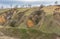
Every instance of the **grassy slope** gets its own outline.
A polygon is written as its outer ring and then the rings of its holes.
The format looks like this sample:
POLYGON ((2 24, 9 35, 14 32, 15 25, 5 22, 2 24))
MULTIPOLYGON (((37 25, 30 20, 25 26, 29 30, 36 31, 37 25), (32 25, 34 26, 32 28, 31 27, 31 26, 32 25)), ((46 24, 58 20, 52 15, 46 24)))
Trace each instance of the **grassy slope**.
MULTIPOLYGON (((10 37, 10 35, 15 36, 18 33, 19 35, 17 35, 19 37, 19 36, 23 36, 20 38, 25 39, 25 38, 28 39, 28 38, 31 38, 33 36, 35 38, 37 35, 38 37, 42 37, 42 39, 49 39, 49 38, 52 39, 53 35, 50 34, 50 35, 46 33, 57 33, 57 34, 60 34, 60 27, 54 24, 53 26, 49 26, 49 25, 47 26, 47 23, 50 23, 51 16, 52 15, 55 8, 57 8, 57 6, 49 6, 49 7, 45 7, 43 9, 47 13, 47 17, 46 17, 48 20, 47 21, 44 21, 44 23, 43 26, 41 26, 40 31, 35 31, 33 32, 33 30, 30 31, 30 32, 32 35, 31 35, 27 33, 27 30, 24 29, 14 29, 12 28, 12 29, 7 29, 7 31, 5 32, 6 36, 8 33, 10 37), (42 31, 42 33, 40 31, 42 31), (10 33, 12 33, 10 34, 10 33), (36 33, 34 34, 34 33, 36 33), (36 35, 36 34, 38 34, 36 35), (49 14, 49 15, 48 14, 49 14), (7 33, 6 32, 7 32, 7 33), (31 32, 32 32, 32 33, 31 32), (42 34, 43 33, 43 34, 42 34), (44 36, 43 35, 44 35, 44 36), (51 35, 51 36, 50 35, 51 35)), ((29 11, 27 11, 25 15, 29 16, 31 12, 35 11, 35 8, 31 8, 29 11)), ((23 9, 22 8, 17 10, 19 10, 19 12, 22 12, 25 11, 26 9, 23 9)), ((20 27, 23 26, 23 28, 26 28, 24 26, 25 26, 24 23, 21 24, 20 27)), ((2 30, 5 31, 5 30, 2 30)))
MULTIPOLYGON (((32 13, 38 9, 36 8, 29 8, 29 11, 25 12, 25 15, 28 16, 32 13)), ((21 23, 23 24, 20 24, 19 28, 23 28, 26 29, 27 27, 25 23, 21 23)))
POLYGON ((58 6, 48 6, 43 8, 42 8, 46 13, 46 17, 47 21, 46 19, 43 24, 40 28, 40 30, 46 33, 56 33, 60 35, 60 26, 59 25, 55 23, 51 24, 50 22, 52 22, 50 20, 52 19, 52 15, 54 11, 54 9, 59 8, 58 6))
POLYGON ((45 21, 44 22, 43 24, 40 28, 40 30, 46 33, 55 33, 59 35, 60 35, 60 26, 57 24, 53 22, 51 25, 50 21, 51 22, 50 20, 52 19, 51 16, 49 16, 45 17, 49 20, 45 21))
POLYGON ((21 39, 55 39, 56 37, 55 38, 56 35, 52 33, 44 33, 38 30, 32 29, 23 29, 11 28, 3 28, 5 29, 0 28, 0 31, 4 33, 5 35, 18 38, 21 39))
POLYGON ((54 10, 55 9, 60 7, 57 6, 48 6, 41 9, 44 10, 46 13, 46 15, 51 14, 53 14, 54 10))
MULTIPOLYGON (((46 6, 48 7, 44 7, 43 9, 46 13, 47 17, 46 15, 47 21, 44 21, 43 27, 42 25, 40 29, 42 32, 49 33, 55 33, 60 35, 60 26, 56 25, 58 24, 53 23, 53 25, 50 24, 50 20, 52 19, 52 15, 54 10, 55 9, 60 7, 54 6, 46 6)), ((32 12, 32 11, 33 10, 35 9, 30 9, 32 10, 31 11, 29 10, 30 11, 26 12, 28 15, 29 17, 29 13, 32 12)), ((24 27, 24 24, 20 25, 24 27)))

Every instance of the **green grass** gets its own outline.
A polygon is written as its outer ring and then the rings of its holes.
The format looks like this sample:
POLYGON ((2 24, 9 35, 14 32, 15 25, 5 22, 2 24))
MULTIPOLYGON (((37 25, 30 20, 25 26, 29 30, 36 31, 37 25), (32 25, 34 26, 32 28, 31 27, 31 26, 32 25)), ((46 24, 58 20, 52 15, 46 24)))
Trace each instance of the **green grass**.
POLYGON ((47 20, 48 21, 45 20, 43 24, 40 28, 41 31, 47 33, 55 33, 59 35, 60 35, 60 26, 57 24, 53 22, 53 19, 51 22, 52 17, 53 16, 50 15, 46 16, 47 20))
POLYGON ((9 10, 10 9, 0 9, 0 14, 1 14, 9 10))
POLYGON ((55 37, 53 36, 57 36, 55 34, 51 33, 45 33, 35 29, 24 29, 12 28, 6 28, 4 29, 0 29, 0 31, 4 33, 5 35, 9 36, 16 37, 20 39, 32 39, 30 38, 35 39, 54 39, 55 37))

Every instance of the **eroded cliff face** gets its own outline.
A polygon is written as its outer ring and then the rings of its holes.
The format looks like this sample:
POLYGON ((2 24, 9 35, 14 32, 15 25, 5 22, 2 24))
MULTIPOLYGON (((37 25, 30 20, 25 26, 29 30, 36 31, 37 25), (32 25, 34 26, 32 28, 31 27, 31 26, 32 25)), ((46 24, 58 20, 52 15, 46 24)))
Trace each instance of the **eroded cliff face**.
POLYGON ((60 20, 60 8, 56 8, 53 15, 54 19, 58 21, 60 20))
POLYGON ((14 24, 20 23, 25 19, 21 19, 24 17, 26 17, 24 15, 27 10, 28 12, 28 8, 26 11, 22 12, 20 12, 16 9, 13 9, 6 11, 0 14, 0 25, 9 25, 13 23, 14 24), (21 22, 19 21, 21 20, 21 22))
POLYGON ((11 20, 14 12, 15 12, 14 8, 13 10, 9 10, 4 12, 0 14, 0 25, 8 24, 6 23, 11 20))
POLYGON ((20 26, 21 23, 25 23, 26 26, 28 27, 34 27, 34 26, 42 26, 45 20, 45 22, 49 22, 46 24, 49 25, 50 22, 50 20, 48 21, 48 19, 46 19, 47 17, 45 16, 52 15, 52 17, 50 17, 50 19, 53 19, 58 21, 60 21, 60 9, 59 6, 55 6, 55 7, 54 6, 47 6, 47 7, 44 7, 37 10, 34 9, 34 11, 32 12, 32 10, 31 9, 27 9, 21 12, 20 10, 16 9, 9 10, 5 12, 0 14, 0 25, 9 25, 9 26, 15 27, 15 26, 20 26), (50 13, 50 14, 46 15, 47 13, 50 13), (27 14, 28 11, 29 15, 27 14), (51 14, 52 12, 53 14, 51 14), (53 10, 52 9, 53 9, 53 10), (31 10, 31 11, 30 10, 31 10), (47 11, 46 11, 47 10, 47 11), (52 11, 51 10, 52 10, 52 11), (51 12, 50 12, 51 11, 51 12), (26 15, 27 14, 27 15, 26 15), (47 20, 47 21, 46 21, 47 20))
POLYGON ((42 10, 38 11, 36 11, 31 14, 28 18, 27 23, 28 27, 31 26, 31 27, 37 25, 38 26, 39 24, 40 26, 42 22, 40 21, 44 20, 45 14, 46 13, 42 10))
POLYGON ((51 19, 52 24, 49 25, 54 26, 60 26, 60 8, 56 8, 53 13, 53 14, 51 18, 52 20, 51 19))

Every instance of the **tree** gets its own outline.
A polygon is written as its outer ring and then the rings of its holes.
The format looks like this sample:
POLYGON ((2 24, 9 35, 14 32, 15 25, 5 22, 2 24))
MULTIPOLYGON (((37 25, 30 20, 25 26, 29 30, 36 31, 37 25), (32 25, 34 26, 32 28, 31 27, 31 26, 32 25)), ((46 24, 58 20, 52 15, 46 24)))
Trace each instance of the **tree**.
POLYGON ((11 10, 12 8, 12 3, 10 6, 11 10))
POLYGON ((3 6, 1 6, 1 9, 3 9, 3 6))
POLYGON ((27 6, 31 8, 31 4, 27 4, 29 5, 27 6))
POLYGON ((41 3, 40 8, 43 8, 45 6, 42 4, 41 3))
POLYGON ((24 5, 21 5, 21 8, 24 8, 24 5))
POLYGON ((13 8, 18 8, 18 5, 17 5, 13 8))
POLYGON ((16 27, 15 26, 16 21, 14 20, 10 21, 10 24, 8 24, 12 27, 16 27))
POLYGON ((42 3, 39 8, 39 10, 45 6, 43 5, 42 3))
POLYGON ((56 0, 55 2, 56 6, 58 3, 56 0))

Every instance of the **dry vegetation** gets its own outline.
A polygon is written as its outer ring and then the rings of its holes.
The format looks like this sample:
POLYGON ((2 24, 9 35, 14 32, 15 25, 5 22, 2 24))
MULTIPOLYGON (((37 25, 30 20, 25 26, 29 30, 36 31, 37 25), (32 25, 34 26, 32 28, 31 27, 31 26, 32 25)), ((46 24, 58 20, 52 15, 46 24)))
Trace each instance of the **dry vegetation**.
MULTIPOLYGON (((52 6, 48 6, 44 7, 39 10, 40 9, 36 7, 34 8, 19 8, 5 11, 3 10, 4 13, 1 12, 0 17, 1 15, 0 19, 0 23, 2 27, 1 26, 0 31, 6 35, 7 36, 11 37, 15 37, 19 39, 55 39, 60 36, 60 21, 59 23, 60 19, 60 11, 59 13, 60 9, 60 6, 59 5, 56 5, 52 6), (56 10, 57 8, 57 12, 56 10), (2 20, 3 18, 3 22, 2 20), (59 14, 56 14, 57 13, 59 14), (6 22, 5 23, 5 21, 6 21, 6 22)), ((0 11, 1 11, 1 10, 0 9, 0 11)))

